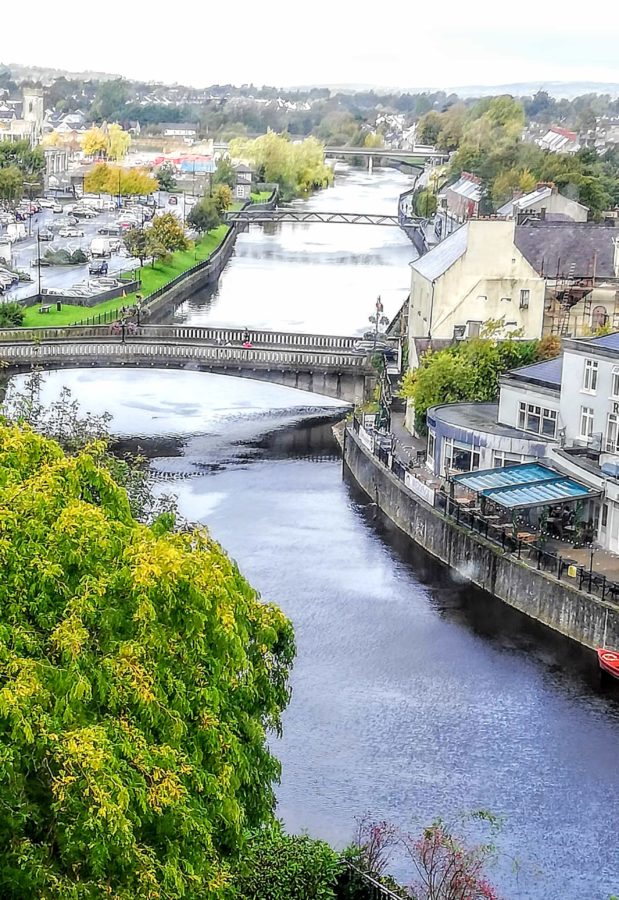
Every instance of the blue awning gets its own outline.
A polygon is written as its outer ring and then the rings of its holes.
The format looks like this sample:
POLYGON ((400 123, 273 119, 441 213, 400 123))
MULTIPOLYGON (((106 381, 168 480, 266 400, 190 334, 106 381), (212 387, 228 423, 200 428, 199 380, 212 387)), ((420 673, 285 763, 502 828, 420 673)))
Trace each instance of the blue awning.
POLYGON ((460 474, 452 477, 453 481, 502 506, 512 509, 529 507, 544 506, 586 499, 601 493, 540 463, 526 463, 524 464, 460 474))

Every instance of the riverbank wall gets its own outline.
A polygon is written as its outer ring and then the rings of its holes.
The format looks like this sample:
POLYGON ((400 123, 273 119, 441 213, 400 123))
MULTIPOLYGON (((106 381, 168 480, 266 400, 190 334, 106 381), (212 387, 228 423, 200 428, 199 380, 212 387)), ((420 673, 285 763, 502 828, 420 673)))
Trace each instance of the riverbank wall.
POLYGON ((348 426, 344 431, 343 452, 344 466, 356 482, 398 528, 414 542, 446 565, 461 577, 528 616, 588 648, 619 645, 619 607, 577 589, 568 583, 532 567, 453 521, 412 491, 363 444, 361 438, 348 426))

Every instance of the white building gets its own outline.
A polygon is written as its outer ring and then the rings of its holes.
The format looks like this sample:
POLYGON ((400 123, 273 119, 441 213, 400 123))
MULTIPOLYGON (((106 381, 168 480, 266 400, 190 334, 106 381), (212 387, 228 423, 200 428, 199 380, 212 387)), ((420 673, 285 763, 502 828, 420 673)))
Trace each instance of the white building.
POLYGON ((562 357, 511 371, 500 378, 500 395, 498 404, 479 403, 445 404, 428 411, 428 465, 435 474, 444 476, 458 472, 487 469, 542 459, 559 472, 576 479, 596 495, 587 499, 583 518, 593 523, 597 542, 603 548, 619 554, 619 332, 595 338, 565 340, 562 357))

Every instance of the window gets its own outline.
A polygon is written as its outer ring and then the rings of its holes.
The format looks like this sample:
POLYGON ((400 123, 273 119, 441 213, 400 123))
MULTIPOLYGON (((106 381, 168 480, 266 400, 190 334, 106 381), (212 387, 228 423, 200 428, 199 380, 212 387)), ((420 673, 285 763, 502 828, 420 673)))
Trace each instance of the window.
POLYGON ((608 504, 604 503, 602 507, 601 524, 602 528, 606 528, 608 521, 608 504))
POLYGON ((613 367, 612 374, 612 381, 611 396, 614 397, 619 398, 619 367, 613 367))
POLYGON ((435 443, 435 432, 430 429, 428 434, 427 451, 427 455, 428 461, 433 468, 434 465, 435 443))
POLYGON ((493 456, 493 467, 502 467, 519 464, 524 460, 521 454, 512 453, 504 451, 494 451, 493 456))
POLYGON ((618 446, 619 430, 619 416, 616 414, 610 413, 607 420, 606 441, 606 452, 611 453, 617 453, 619 450, 618 446))
POLYGON ((530 290, 528 289, 520 289, 520 309, 529 309, 530 290))
POLYGON ((583 386, 582 390, 591 393, 595 393, 597 387, 598 365, 597 360, 587 359, 585 360, 584 371, 583 386))
POLYGON ((443 462, 445 473, 452 471, 464 472, 479 469, 480 461, 480 456, 479 449, 447 438, 443 443, 443 462))
POLYGON ((580 427, 580 436, 584 438, 588 438, 593 434, 594 413, 593 408, 581 406, 580 427))
POLYGON ((558 411, 549 409, 533 404, 527 404, 522 402, 519 404, 518 423, 518 427, 523 430, 532 432, 552 438, 556 436, 558 411))

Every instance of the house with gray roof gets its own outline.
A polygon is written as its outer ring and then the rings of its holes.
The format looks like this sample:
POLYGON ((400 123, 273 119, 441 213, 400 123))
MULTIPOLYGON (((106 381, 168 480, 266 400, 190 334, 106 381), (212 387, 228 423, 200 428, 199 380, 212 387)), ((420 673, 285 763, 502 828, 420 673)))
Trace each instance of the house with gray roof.
POLYGON ((547 183, 539 183, 535 190, 523 195, 517 195, 511 200, 501 206, 497 211, 498 215, 516 219, 519 223, 527 219, 539 219, 547 221, 564 221, 587 222, 589 209, 585 206, 559 193, 555 184, 547 183))
POLYGON ((477 176, 467 172, 462 172, 460 178, 454 183, 445 189, 444 195, 447 208, 451 216, 461 222, 478 215, 482 192, 481 179, 477 176))

